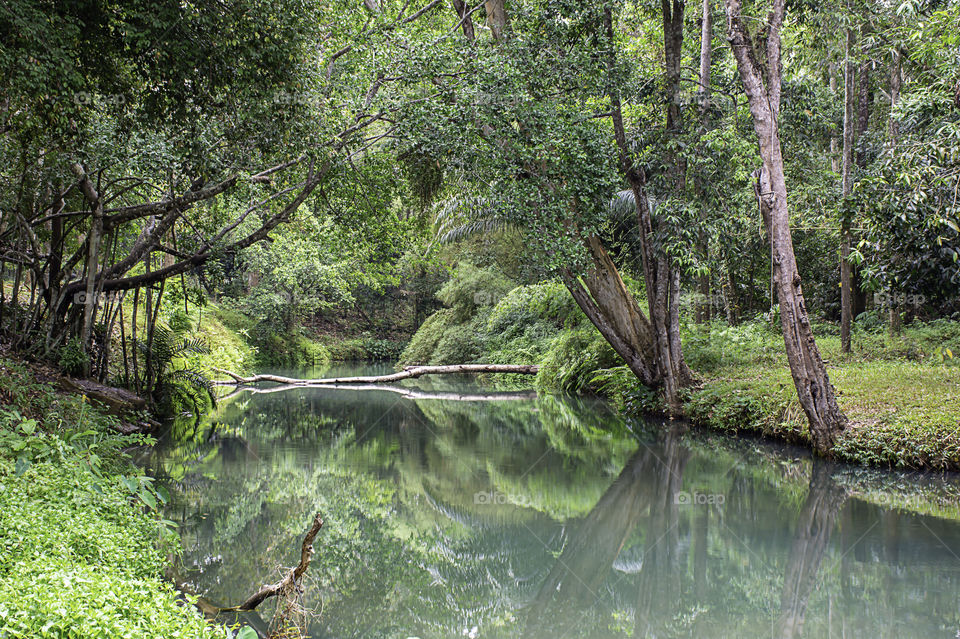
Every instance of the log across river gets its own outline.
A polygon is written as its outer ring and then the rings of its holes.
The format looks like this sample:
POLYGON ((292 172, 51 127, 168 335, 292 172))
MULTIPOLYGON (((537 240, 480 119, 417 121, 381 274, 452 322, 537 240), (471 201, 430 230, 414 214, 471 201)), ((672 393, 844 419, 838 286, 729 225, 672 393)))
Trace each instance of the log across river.
POLYGON ((346 385, 384 384, 429 375, 456 374, 493 374, 498 373, 535 375, 538 371, 538 367, 534 365, 475 364, 461 364, 457 365, 431 366, 410 366, 399 372, 380 376, 364 376, 306 379, 294 378, 269 374, 261 374, 244 377, 231 371, 213 368, 213 370, 231 377, 231 380, 213 380, 213 385, 221 386, 254 384, 260 382, 272 382, 293 386, 323 386, 346 385))

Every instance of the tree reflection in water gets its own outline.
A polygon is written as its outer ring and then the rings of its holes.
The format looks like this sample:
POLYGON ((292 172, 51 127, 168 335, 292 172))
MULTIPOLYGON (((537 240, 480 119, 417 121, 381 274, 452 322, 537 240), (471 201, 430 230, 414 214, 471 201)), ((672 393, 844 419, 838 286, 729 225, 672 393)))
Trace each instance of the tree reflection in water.
MULTIPOLYGON (((311 601, 324 612, 310 627, 314 637, 672 637, 920 636, 926 638, 957 633, 960 563, 950 548, 960 546, 957 522, 882 509, 857 497, 880 490, 876 480, 760 444, 744 445, 659 424, 633 424, 636 437, 600 402, 552 397, 485 403, 407 399, 388 393, 303 389, 235 398, 202 423, 177 425, 145 463, 174 490, 168 517, 180 523, 184 538, 184 581, 217 603, 233 603, 276 576, 276 567, 293 563, 310 513, 319 510, 326 516, 312 573, 311 601), (689 503, 697 495, 722 495, 723 503, 689 503)), ((454 382, 423 387, 428 392, 468 394, 483 390, 454 382)), ((919 481, 902 476, 896 485, 920 491, 919 481)))

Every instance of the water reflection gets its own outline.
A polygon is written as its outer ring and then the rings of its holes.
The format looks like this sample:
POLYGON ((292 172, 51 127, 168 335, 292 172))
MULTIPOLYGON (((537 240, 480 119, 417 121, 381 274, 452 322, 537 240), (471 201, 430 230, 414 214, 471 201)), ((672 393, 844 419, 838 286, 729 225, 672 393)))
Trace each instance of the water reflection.
POLYGON ((219 604, 235 603, 260 584, 275 580, 278 566, 294 564, 300 537, 316 509, 326 515, 306 604, 323 610, 310 624, 313 637, 686 637, 956 636, 960 619, 960 529, 954 520, 885 509, 863 500, 889 494, 889 478, 923 510, 927 493, 953 494, 954 480, 885 475, 876 478, 755 443, 746 446, 661 424, 627 426, 598 401, 544 397, 509 401, 460 401, 454 396, 489 395, 489 391, 464 380, 411 384, 416 393, 311 389, 237 396, 200 424, 177 424, 146 464, 175 490, 169 516, 181 524, 185 543, 183 580, 219 604))

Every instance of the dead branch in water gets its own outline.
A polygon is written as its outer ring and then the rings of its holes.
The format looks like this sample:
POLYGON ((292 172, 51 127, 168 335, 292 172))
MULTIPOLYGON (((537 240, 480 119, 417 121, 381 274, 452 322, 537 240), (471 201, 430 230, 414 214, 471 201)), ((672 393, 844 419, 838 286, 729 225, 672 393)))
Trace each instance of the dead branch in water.
POLYGON ((312 379, 303 379, 267 374, 244 377, 230 371, 215 368, 212 370, 230 376, 232 380, 218 380, 211 383, 215 385, 241 385, 262 382, 272 382, 294 386, 318 386, 352 384, 381 384, 416 378, 426 375, 445 374, 459 374, 502 373, 535 375, 538 371, 538 367, 533 365, 469 364, 432 366, 413 366, 404 368, 402 372, 379 376, 365 376, 312 379))
POLYGON ((239 605, 231 608, 224 608, 220 611, 249 611, 253 610, 267 599, 276 596, 295 592, 299 587, 299 582, 309 566, 314 551, 313 542, 323 524, 320 513, 316 513, 313 523, 303 540, 300 560, 297 566, 290 570, 283 579, 276 583, 262 586, 258 591, 239 605))

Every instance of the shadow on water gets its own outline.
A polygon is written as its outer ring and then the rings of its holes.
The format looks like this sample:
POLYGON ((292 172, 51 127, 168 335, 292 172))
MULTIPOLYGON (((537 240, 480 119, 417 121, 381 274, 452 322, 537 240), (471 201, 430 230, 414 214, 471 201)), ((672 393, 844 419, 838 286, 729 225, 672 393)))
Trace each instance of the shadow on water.
POLYGON ((326 518, 306 592, 306 604, 316 612, 309 629, 313 637, 853 637, 955 637, 960 627, 960 525, 955 518, 956 479, 865 472, 812 460, 797 450, 694 432, 666 424, 624 423, 601 402, 580 398, 541 397, 502 401, 457 401, 453 396, 488 395, 490 391, 469 380, 438 380, 409 386, 419 393, 308 389, 234 397, 199 424, 175 423, 144 464, 168 484, 174 497, 166 515, 179 523, 185 545, 180 577, 189 588, 223 605, 235 603, 293 563, 311 513, 320 510, 326 518))

